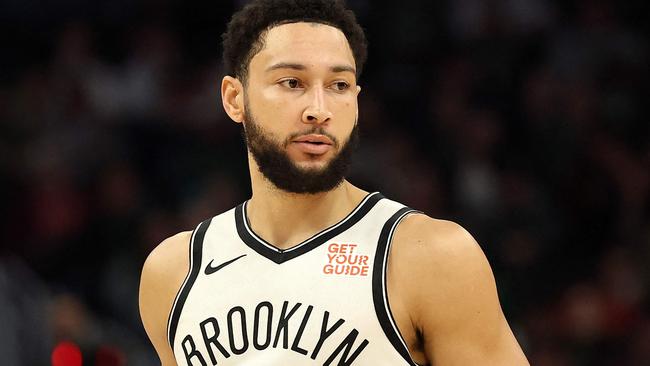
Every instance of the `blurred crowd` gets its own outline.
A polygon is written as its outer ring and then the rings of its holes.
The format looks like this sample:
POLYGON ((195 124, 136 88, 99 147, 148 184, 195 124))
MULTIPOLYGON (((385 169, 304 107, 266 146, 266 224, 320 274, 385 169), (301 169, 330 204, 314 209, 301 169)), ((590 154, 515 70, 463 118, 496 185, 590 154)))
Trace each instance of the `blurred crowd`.
MULTIPOLYGON (((611 365, 650 365, 650 123, 648 113, 649 23, 641 1, 460 0, 436 2, 348 0, 370 38, 369 60, 361 80, 360 110, 361 142, 350 175, 351 182, 441 218, 458 221, 477 238, 493 267, 504 312, 533 366, 611 365)), ((157 359, 140 324, 137 301, 140 270, 148 253, 163 239, 244 201, 250 194, 245 151, 238 126, 227 119, 220 102, 220 36, 231 13, 246 1, 183 2, 177 1, 64 1, 53 3, 29 0, 0 2, 1 38, 6 46, 0 65, 0 215, 3 225, 0 250, 0 351, 5 365, 49 365, 53 347, 65 340, 79 345, 86 365, 157 365, 157 359)))

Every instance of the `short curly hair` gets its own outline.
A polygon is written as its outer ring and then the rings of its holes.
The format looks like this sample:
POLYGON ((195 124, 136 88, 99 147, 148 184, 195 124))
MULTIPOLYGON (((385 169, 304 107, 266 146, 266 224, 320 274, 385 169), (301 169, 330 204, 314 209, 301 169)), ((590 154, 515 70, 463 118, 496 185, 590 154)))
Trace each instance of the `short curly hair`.
POLYGON ((226 74, 237 78, 243 81, 247 80, 249 64, 252 58, 264 48, 264 33, 277 25, 300 22, 311 22, 325 24, 338 28, 345 35, 354 56, 356 69, 356 76, 359 77, 367 56, 367 41, 363 30, 356 20, 354 13, 346 8, 344 0, 254 0, 233 15, 222 38, 223 44, 223 57, 226 74))

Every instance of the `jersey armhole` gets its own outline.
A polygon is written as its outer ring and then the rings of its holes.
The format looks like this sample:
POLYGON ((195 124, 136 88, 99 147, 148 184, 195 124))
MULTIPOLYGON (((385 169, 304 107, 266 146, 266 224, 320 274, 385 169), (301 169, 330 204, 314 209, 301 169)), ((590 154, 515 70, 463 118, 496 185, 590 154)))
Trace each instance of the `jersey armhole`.
POLYGON ((408 207, 404 207, 395 213, 384 225, 381 231, 374 260, 372 283, 373 301, 376 315, 378 320, 385 335, 396 350, 410 366, 420 366, 412 359, 407 346, 396 324, 389 305, 386 281, 388 258, 390 252, 390 248, 394 232, 401 220, 410 214, 421 212, 408 207))
POLYGON ((200 272, 204 237, 208 227, 210 226, 211 218, 200 223, 192 233, 189 245, 189 255, 190 263, 188 272, 183 283, 178 291, 168 317, 167 328, 167 338, 173 353, 174 350, 174 341, 179 319, 185 302, 190 291, 200 272))

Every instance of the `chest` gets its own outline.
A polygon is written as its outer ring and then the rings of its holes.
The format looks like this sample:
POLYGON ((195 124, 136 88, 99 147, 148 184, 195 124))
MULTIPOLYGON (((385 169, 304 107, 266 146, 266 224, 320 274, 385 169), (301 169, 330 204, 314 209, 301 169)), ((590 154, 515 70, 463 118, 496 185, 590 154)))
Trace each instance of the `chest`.
POLYGON ((365 216, 366 212, 348 225, 345 221, 288 250, 280 250, 266 243, 247 227, 245 220, 236 220, 236 226, 227 218, 220 217, 192 243, 191 272, 183 286, 170 316, 169 329, 170 341, 179 364, 230 364, 315 364, 378 365, 407 364, 411 362, 389 313, 385 294, 386 244, 390 239, 386 234, 386 221, 395 211, 395 207, 387 205, 376 210, 373 215, 365 216))

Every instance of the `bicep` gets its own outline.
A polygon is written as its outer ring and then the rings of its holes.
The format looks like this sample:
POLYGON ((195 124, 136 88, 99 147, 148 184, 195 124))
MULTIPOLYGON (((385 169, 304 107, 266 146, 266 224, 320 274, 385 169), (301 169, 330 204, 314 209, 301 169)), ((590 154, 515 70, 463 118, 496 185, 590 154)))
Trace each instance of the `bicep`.
MULTIPOLYGON (((468 295, 463 300, 459 300, 457 308, 446 313, 454 313, 445 319, 436 321, 435 332, 427 331, 425 324, 424 338, 425 353, 433 365, 471 365, 476 364, 487 365, 529 365, 526 360, 498 304, 491 300, 483 302, 481 298, 474 295, 468 295)), ((427 328, 432 329, 431 325, 427 328)))
POLYGON ((175 366, 176 364, 172 349, 168 342, 167 331, 167 322, 175 296, 186 274, 189 260, 186 255, 181 255, 187 251, 183 248, 186 238, 182 235, 168 239, 156 248, 149 256, 145 262, 141 275, 139 295, 139 304, 141 319, 146 332, 158 355, 163 366, 175 366))
POLYGON ((494 277, 487 259, 478 245, 470 235, 463 230, 452 242, 453 247, 441 258, 447 263, 439 263, 436 270, 430 273, 436 277, 430 281, 434 286, 422 292, 423 307, 436 311, 423 311, 419 325, 424 337, 425 353, 433 365, 468 365, 472 364, 491 365, 529 365, 507 322, 500 306, 494 277))
POLYGON ((163 366, 171 365, 176 365, 171 348, 167 342, 166 331, 166 317, 164 308, 156 295, 156 282, 149 273, 145 265, 141 279, 140 287, 139 304, 141 319, 146 332, 158 355, 163 366))

